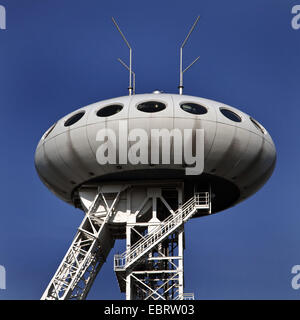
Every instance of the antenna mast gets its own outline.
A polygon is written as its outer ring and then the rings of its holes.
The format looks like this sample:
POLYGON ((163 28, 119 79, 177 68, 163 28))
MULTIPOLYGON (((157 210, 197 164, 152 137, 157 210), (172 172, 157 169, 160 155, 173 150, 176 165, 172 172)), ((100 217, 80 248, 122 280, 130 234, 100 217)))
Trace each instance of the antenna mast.
POLYGON ((128 88, 129 92, 129 96, 133 95, 132 94, 133 89, 132 86, 132 49, 126 38, 119 27, 115 19, 112 16, 112 20, 117 29, 122 37, 125 43, 129 49, 129 86, 128 88))
MULTIPOLYGON (((133 94, 135 94, 135 78, 136 78, 135 76, 135 72, 131 71, 133 78, 133 94)), ((118 60, 126 69, 130 71, 130 69, 126 63, 119 58, 118 59, 118 60)))
POLYGON ((184 86, 183 85, 183 74, 196 62, 197 62, 200 57, 199 55, 188 67, 186 67, 183 71, 183 49, 186 43, 194 29, 197 24, 199 20, 200 16, 199 15, 196 19, 189 32, 182 44, 180 48, 180 83, 178 89, 179 87, 179 94, 182 95, 184 86))

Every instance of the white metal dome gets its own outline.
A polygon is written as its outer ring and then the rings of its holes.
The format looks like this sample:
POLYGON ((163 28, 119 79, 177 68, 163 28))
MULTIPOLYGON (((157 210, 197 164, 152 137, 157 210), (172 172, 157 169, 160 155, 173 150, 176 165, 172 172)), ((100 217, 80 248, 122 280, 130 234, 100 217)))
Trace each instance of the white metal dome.
POLYGON ((237 109, 219 102, 198 97, 185 95, 158 93, 142 94, 120 97, 102 101, 93 104, 79 109, 61 119, 44 134, 37 147, 35 158, 36 169, 41 179, 48 188, 63 200, 73 204, 77 188, 88 181, 109 181, 147 179, 174 179, 179 177, 184 180, 194 182, 203 179, 211 182, 225 193, 228 200, 216 205, 214 212, 220 211, 241 201, 253 194, 265 183, 272 173, 276 160, 276 152, 274 144, 270 135, 262 126, 248 115, 237 109), (109 164, 100 166, 96 159, 96 151, 100 144, 96 140, 97 133, 100 129, 110 128, 118 132, 118 124, 120 120, 127 120, 128 130, 135 128, 142 128, 148 132, 152 129, 204 129, 204 169, 203 174, 193 177, 184 176, 185 167, 178 165, 138 165, 126 164, 121 166, 109 164), (164 104, 166 108, 158 112, 143 112, 137 109, 138 104, 148 101, 156 101, 164 104), (198 104, 206 109, 206 114, 195 114, 188 112, 179 106, 184 103, 198 104), (110 116, 97 117, 97 112, 108 106, 119 105, 122 110, 110 116), (222 113, 221 109, 232 111, 239 118, 238 122, 232 120, 222 113))

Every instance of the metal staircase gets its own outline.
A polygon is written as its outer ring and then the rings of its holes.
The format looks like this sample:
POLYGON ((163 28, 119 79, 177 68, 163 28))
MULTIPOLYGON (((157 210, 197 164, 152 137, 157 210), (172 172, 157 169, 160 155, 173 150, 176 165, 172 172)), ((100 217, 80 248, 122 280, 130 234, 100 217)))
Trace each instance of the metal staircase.
MULTIPOLYGON (((131 267, 141 259, 152 249, 156 246, 171 234, 179 228, 195 214, 199 209, 210 210, 210 201, 209 192, 202 192, 196 193, 193 197, 176 210, 173 215, 171 215, 145 237, 140 240, 133 245, 130 249, 126 251, 121 255, 114 255, 114 269, 116 273, 120 272, 124 274, 124 271, 131 267)), ((117 275, 118 279, 121 277, 117 275)))

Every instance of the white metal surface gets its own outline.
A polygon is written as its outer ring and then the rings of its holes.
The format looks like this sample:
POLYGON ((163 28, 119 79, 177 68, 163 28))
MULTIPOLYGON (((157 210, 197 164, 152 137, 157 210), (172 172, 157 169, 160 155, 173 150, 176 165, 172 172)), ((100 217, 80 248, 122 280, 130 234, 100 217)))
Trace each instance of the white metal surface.
MULTIPOLYGON (((42 180, 50 190, 65 201, 72 203, 72 194, 74 190, 91 178, 102 177, 108 174, 118 174, 122 180, 123 172, 144 170, 151 171, 160 167, 139 164, 135 165, 127 164, 119 168, 112 165, 104 165, 100 166, 96 159, 96 154, 99 143, 96 139, 97 131, 103 128, 113 129, 118 135, 120 119, 126 121, 129 130, 136 128, 142 128, 149 132, 152 128, 159 129, 165 128, 171 130, 175 128, 182 130, 189 128, 204 130, 204 173, 208 173, 232 182, 239 189, 240 195, 236 203, 245 199, 257 191, 266 181, 271 174, 275 165, 276 153, 274 144, 268 132, 264 134, 257 129, 251 121, 248 115, 237 109, 219 102, 198 97, 183 95, 158 93, 154 94, 141 94, 116 98, 98 102, 80 109, 85 111, 84 117, 70 127, 65 127, 64 122, 79 110, 75 111, 59 120, 48 136, 41 139, 36 150, 35 161, 36 168, 42 180), (136 105, 145 101, 159 101, 166 104, 166 109, 156 113, 148 114, 137 110, 136 105), (186 112, 180 108, 180 104, 185 102, 198 103, 207 108, 207 113, 202 115, 195 115, 186 112), (112 104, 120 104, 124 106, 120 112, 110 117, 97 117, 96 113, 99 109, 112 104), (229 120, 220 113, 220 106, 236 112, 243 119, 239 123, 229 120)), ((183 170, 182 166, 171 164, 167 168, 183 170)))

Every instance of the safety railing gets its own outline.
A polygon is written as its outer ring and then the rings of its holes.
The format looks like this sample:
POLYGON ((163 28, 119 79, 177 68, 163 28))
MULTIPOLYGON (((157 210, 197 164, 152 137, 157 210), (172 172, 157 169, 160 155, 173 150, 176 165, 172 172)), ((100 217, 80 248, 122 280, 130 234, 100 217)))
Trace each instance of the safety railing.
POLYGON ((150 233, 145 237, 136 242, 132 247, 120 255, 115 255, 114 260, 114 267, 116 271, 119 270, 125 269, 132 263, 138 259, 146 252, 150 250, 150 248, 154 246, 171 233, 178 228, 181 224, 185 222, 194 214, 197 209, 204 208, 209 209, 210 205, 209 192, 199 192, 201 193, 196 193, 193 197, 175 211, 174 215, 170 216, 165 220, 150 233))
POLYGON ((182 295, 178 295, 175 300, 195 300, 194 297, 194 293, 183 293, 182 295))

